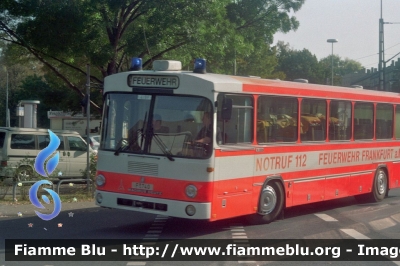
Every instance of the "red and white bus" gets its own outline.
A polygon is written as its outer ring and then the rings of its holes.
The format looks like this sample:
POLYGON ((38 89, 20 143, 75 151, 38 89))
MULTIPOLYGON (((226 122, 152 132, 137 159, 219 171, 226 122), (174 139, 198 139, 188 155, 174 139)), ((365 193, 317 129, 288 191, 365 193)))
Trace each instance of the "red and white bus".
POLYGON ((140 59, 133 59, 132 71, 111 75, 105 79, 103 124, 100 149, 98 154, 96 204, 102 207, 122 209, 192 219, 205 219, 212 221, 246 215, 259 222, 270 222, 277 218, 284 208, 352 196, 362 199, 380 201, 387 195, 389 189, 399 187, 400 163, 400 95, 394 93, 273 80, 205 73, 205 60, 196 60, 194 71, 181 71, 181 62, 163 60, 154 62, 152 71, 142 71, 140 59))

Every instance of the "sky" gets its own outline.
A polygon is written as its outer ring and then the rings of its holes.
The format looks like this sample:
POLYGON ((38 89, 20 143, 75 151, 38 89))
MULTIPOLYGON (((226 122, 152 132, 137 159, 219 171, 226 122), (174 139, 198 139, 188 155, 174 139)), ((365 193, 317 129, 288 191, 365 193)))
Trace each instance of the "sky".
MULTIPOLYGON (((379 21, 381 14, 381 0, 306 0, 300 11, 290 14, 295 16, 300 24, 298 29, 285 34, 277 32, 274 36, 274 45, 278 41, 283 41, 289 44, 292 49, 297 50, 301 50, 306 49, 317 56, 318 60, 332 54, 332 44, 327 42, 327 39, 336 39, 339 41, 333 44, 333 53, 343 59, 348 58, 359 62, 368 69, 372 67, 377 68, 379 59, 379 21)), ((386 61, 400 52, 400 0, 382 0, 382 17, 385 22, 399 23, 397 24, 384 24, 384 33, 385 61, 386 61)), ((396 60, 400 55, 398 55, 392 60, 396 60)), ((386 64, 390 65, 391 61, 386 64)))

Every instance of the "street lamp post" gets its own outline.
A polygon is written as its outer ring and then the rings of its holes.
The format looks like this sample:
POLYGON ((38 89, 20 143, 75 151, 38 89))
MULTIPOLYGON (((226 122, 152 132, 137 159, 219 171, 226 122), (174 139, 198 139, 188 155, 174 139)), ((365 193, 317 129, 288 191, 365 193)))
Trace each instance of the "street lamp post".
POLYGON ((3 69, 5 70, 6 76, 6 127, 10 127, 10 117, 8 105, 9 87, 9 75, 8 70, 4 65, 3 69))
POLYGON ((333 85, 333 44, 339 41, 336 39, 328 39, 327 41, 328 43, 332 43, 332 47, 331 62, 331 85, 333 85))
POLYGON ((386 91, 386 79, 385 75, 386 67, 386 63, 390 61, 393 57, 390 59, 386 61, 385 60, 384 38, 384 24, 400 24, 400 22, 384 22, 383 18, 382 17, 382 0, 381 0, 380 7, 379 31, 379 62, 378 66, 379 80, 379 86, 378 90, 381 90, 386 91))

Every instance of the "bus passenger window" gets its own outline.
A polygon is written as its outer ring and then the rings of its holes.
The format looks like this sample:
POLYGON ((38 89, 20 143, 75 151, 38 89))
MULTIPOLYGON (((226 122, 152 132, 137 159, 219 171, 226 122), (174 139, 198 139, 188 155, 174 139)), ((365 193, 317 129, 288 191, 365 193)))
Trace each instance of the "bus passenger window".
POLYGON ((355 102, 354 113, 354 138, 355 140, 364 139, 372 139, 373 137, 373 110, 374 108, 372 103, 363 103, 357 102, 356 104, 355 102))
POLYGON ((389 104, 377 104, 376 111, 376 139, 388 139, 392 138, 393 134, 393 129, 392 125, 393 121, 393 106, 389 104))
POLYGON ((396 139, 400 139, 400 105, 396 105, 395 117, 394 122, 395 120, 395 137, 396 139))
POLYGON ((253 100, 251 96, 240 95, 226 94, 220 94, 217 99, 220 104, 218 105, 217 128, 217 143, 221 144, 232 143, 252 143, 253 107, 253 100), (223 120, 221 115, 222 109, 222 104, 224 97, 228 98, 232 100, 232 110, 231 119, 227 120, 223 120))
POLYGON ((329 140, 350 140, 351 136, 351 125, 352 121, 351 116, 351 103, 347 101, 333 100, 330 104, 329 132, 329 140))
POLYGON ((288 142, 295 142, 297 139, 297 128, 298 122, 297 111, 298 103, 297 98, 270 96, 262 96, 258 99, 257 122, 257 139, 258 143, 288 142))
POLYGON ((301 118, 300 135, 302 141, 324 141, 326 138, 326 112, 327 108, 325 100, 311 99, 303 99, 301 103, 301 118))

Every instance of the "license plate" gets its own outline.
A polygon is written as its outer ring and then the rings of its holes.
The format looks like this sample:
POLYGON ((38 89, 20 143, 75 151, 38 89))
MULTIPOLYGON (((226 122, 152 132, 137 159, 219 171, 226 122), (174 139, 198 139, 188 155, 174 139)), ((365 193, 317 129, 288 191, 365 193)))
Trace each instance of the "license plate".
POLYGON ((132 182, 132 188, 141 189, 149 190, 153 190, 153 184, 146 183, 132 182))

